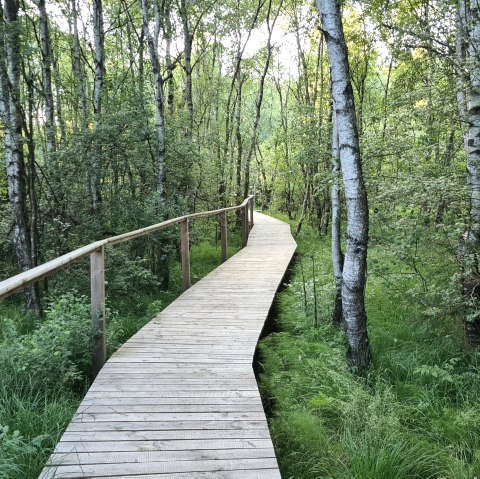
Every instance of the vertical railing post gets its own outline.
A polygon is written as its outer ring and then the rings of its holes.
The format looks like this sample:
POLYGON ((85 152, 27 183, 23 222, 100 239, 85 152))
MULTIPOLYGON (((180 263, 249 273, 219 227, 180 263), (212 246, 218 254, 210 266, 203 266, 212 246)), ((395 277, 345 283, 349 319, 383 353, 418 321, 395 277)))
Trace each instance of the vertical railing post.
POLYGON ((105 278, 104 255, 104 246, 90 254, 91 301, 91 315, 94 341, 92 357, 92 368, 93 378, 95 378, 100 370, 103 366, 106 360, 105 321, 105 278))
POLYGON ((241 218, 242 240, 242 247, 246 247, 248 240, 249 225, 248 216, 248 204, 241 208, 241 218))
POLYGON ((223 211, 219 214, 220 224, 220 229, 221 251, 221 259, 222 263, 228 260, 228 250, 227 227, 227 211, 223 211))
POLYGON ((254 197, 251 197, 249 201, 250 207, 250 227, 253 228, 254 224, 254 216, 253 218, 254 210, 254 197))
POLYGON ((189 224, 188 219, 181 221, 181 257, 182 271, 183 291, 187 290, 191 286, 190 281, 190 260, 189 237, 189 224))

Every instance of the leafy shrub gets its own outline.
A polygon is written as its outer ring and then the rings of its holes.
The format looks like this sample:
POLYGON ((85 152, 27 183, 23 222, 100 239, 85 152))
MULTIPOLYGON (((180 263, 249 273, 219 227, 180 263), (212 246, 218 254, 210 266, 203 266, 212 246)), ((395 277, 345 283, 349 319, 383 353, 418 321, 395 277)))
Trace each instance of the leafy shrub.
POLYGON ((6 386, 10 384, 24 384, 33 383, 44 390, 55 389, 70 387, 89 374, 91 357, 92 341, 92 335, 90 319, 90 307, 86 297, 79 297, 72 293, 68 293, 61 296, 51 303, 46 310, 46 318, 31 334, 21 335, 10 330, 10 335, 0 346, 0 362, 3 374, 2 383, 6 386))
POLYGON ((25 461, 25 456, 35 456, 41 447, 44 439, 43 435, 38 436, 30 440, 28 440, 22 436, 18 430, 15 430, 11 432, 9 426, 4 426, 0 425, 0 479, 10 479, 20 472, 21 468, 17 462, 16 458, 21 455, 25 461))

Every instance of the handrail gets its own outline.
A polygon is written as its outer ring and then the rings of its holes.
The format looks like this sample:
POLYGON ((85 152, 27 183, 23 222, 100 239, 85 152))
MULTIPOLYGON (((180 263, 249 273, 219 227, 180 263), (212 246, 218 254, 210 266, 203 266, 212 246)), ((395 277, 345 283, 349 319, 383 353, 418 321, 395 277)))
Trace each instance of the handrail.
POLYGON ((104 248, 108 245, 114 245, 165 229, 176 224, 181 224, 181 239, 182 273, 184 290, 190 288, 190 270, 188 224, 189 220, 205 217, 218 215, 220 220, 222 262, 227 260, 227 229, 226 214, 233 211, 241 210, 242 222, 242 246, 246 246, 248 240, 249 230, 253 225, 253 209, 255 195, 249 195, 240 205, 236 206, 185 215, 129 232, 94 242, 65 254, 36 267, 23 272, 0 282, 0 300, 5 298, 46 277, 69 266, 75 262, 90 255, 91 259, 91 287, 92 321, 97 334, 101 338, 97 342, 94 354, 94 377, 105 361, 104 314, 104 248))

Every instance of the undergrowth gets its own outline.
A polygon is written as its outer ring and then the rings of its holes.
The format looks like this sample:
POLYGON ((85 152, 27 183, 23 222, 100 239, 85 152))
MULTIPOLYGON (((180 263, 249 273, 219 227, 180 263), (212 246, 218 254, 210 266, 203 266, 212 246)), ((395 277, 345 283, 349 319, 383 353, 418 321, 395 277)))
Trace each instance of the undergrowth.
MULTIPOLYGON (((64 274, 59 294, 54 292, 46 300, 44 317, 39 321, 23 313, 23 307, 19 301, 0 302, 0 479, 36 479, 72 417, 87 389, 90 381, 92 341, 89 298, 85 295, 84 278, 78 282, 78 270, 71 275, 64 274)), ((107 294, 106 317, 107 352, 109 356, 181 293, 181 271, 178 259, 172 258, 170 265, 170 285, 168 291, 159 291, 157 279, 143 266, 142 260, 130 261, 121 253, 112 253, 107 251, 106 290, 107 294)), ((220 264, 220 246, 218 242, 197 242, 195 235, 205 237, 205 231, 193 229, 191 252, 191 278, 193 284, 220 264)), ((234 254, 239 249, 240 237, 235 233, 229 236, 229 255, 234 254)))
MULTIPOLYGON (((378 275, 370 271, 367 289, 367 308, 373 363, 368 375, 362 378, 355 376, 346 366, 343 331, 331 325, 333 298, 330 246, 313 231, 305 228, 297 241, 299 246, 290 283, 278 296, 275 331, 260 343, 260 386, 269 417, 270 428, 283 478, 375 479, 472 479, 480 477, 480 354, 464 349, 460 321, 451 315, 437 298, 435 306, 438 314, 433 315, 414 299, 418 293, 413 276, 403 274, 380 246, 372 246, 369 251, 370 261, 387 262, 387 270, 378 275), (395 281, 396 289, 392 289, 391 281, 395 281)), ((444 258, 439 258, 439 265, 443 264, 445 277, 452 274, 453 266, 444 258)), ((432 276, 428 269, 422 272, 427 279, 432 276)))

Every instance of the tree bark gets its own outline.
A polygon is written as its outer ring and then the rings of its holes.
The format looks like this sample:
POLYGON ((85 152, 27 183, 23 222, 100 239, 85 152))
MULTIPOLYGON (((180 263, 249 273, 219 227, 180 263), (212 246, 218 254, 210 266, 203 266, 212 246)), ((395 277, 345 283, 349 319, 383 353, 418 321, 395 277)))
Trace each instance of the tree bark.
POLYGON ((165 129, 164 90, 164 81, 160 69, 160 63, 158 53, 158 45, 160 29, 160 13, 158 9, 158 5, 156 5, 155 19, 155 30, 153 35, 149 28, 149 21, 148 0, 142 0, 143 29, 148 45, 154 80, 155 90, 156 133, 157 137, 156 162, 157 171, 156 190, 157 188, 159 212, 162 219, 166 219, 166 206, 167 204, 165 182, 165 129))
MULTIPOLYGON (((21 61, 20 52, 20 21, 18 17, 19 3, 15 0, 5 0, 5 11, 1 0, 0 2, 0 114, 5 127, 5 140, 6 166, 8 197, 12 208, 14 217, 13 240, 19 268, 22 272, 33 267, 29 225, 29 219, 26 196, 25 173, 25 161, 23 149, 22 121, 22 107, 20 101, 20 65, 21 61)), ((40 314, 39 298, 35 288, 31 286, 25 289, 27 309, 36 315, 40 314)))
MULTIPOLYGON (((105 81, 104 25, 103 16, 103 7, 102 0, 93 0, 93 18, 94 34, 95 56, 94 89, 93 105, 94 113, 94 127, 97 134, 101 124, 102 104, 105 81)), ((94 148, 92 176, 92 207, 94 214, 98 212, 99 204, 102 202, 100 189, 101 175, 101 145, 98 137, 94 148)))
POLYGON ((350 79, 347 48, 344 37, 340 5, 337 0, 316 0, 326 38, 329 57, 334 107, 339 143, 339 153, 345 190, 347 218, 345 259, 342 277, 342 300, 345 328, 348 344, 348 351, 347 355, 350 365, 359 371, 366 370, 370 361, 370 355, 365 304, 366 269, 368 235, 368 202, 363 177, 353 92, 350 79))
POLYGON ((88 114, 83 72, 81 62, 81 48, 78 27, 78 13, 76 0, 71 0, 71 6, 73 30, 73 69, 76 80, 81 108, 82 120, 82 129, 86 128, 88 123, 88 114))
POLYGON ((466 139, 467 167, 467 173, 470 196, 470 223, 469 228, 465 235, 465 239, 463 255, 463 266, 462 284, 464 296, 467 304, 467 311, 465 321, 465 331, 468 342, 476 346, 480 346, 480 274, 478 262, 478 255, 480 248, 480 61, 478 54, 480 47, 480 7, 477 2, 471 2, 468 14, 469 37, 468 42, 468 58, 470 74, 468 106, 467 116, 468 126, 466 139))
POLYGON ((40 41, 42 64, 43 93, 45 104, 45 119, 46 141, 46 150, 50 160, 51 155, 56 149, 55 109, 53 96, 52 83, 52 56, 50 35, 47 12, 46 11, 45 0, 38 0, 37 5, 39 11, 40 29, 40 41))
POLYGON ((343 324, 342 289, 342 281, 344 257, 341 246, 341 209, 340 186, 340 172, 341 168, 340 164, 339 155, 338 132, 335 117, 333 114, 332 143, 332 184, 331 193, 332 215, 331 243, 333 268, 335 284, 335 295, 333 315, 332 319, 334 324, 343 324))
POLYGON ((258 133, 258 127, 260 122, 264 93, 264 87, 271 61, 273 47, 271 41, 274 27, 284 0, 280 1, 276 12, 272 22, 270 20, 272 8, 272 0, 270 0, 267 9, 266 22, 268 31, 267 44, 267 54, 266 58, 259 82, 259 87, 255 107, 255 115, 252 134, 251 141, 247 154, 245 164, 244 187, 244 198, 248 196, 250 185, 250 166, 253 155, 257 147, 258 133))
POLYGON ((184 69, 186 77, 185 86, 185 99, 188 111, 188 124, 187 135, 190 139, 193 131, 194 113, 193 97, 192 86, 192 62, 191 60, 194 34, 191 29, 188 14, 188 0, 181 0, 179 12, 182 21, 184 41, 184 63, 185 61, 184 69))

